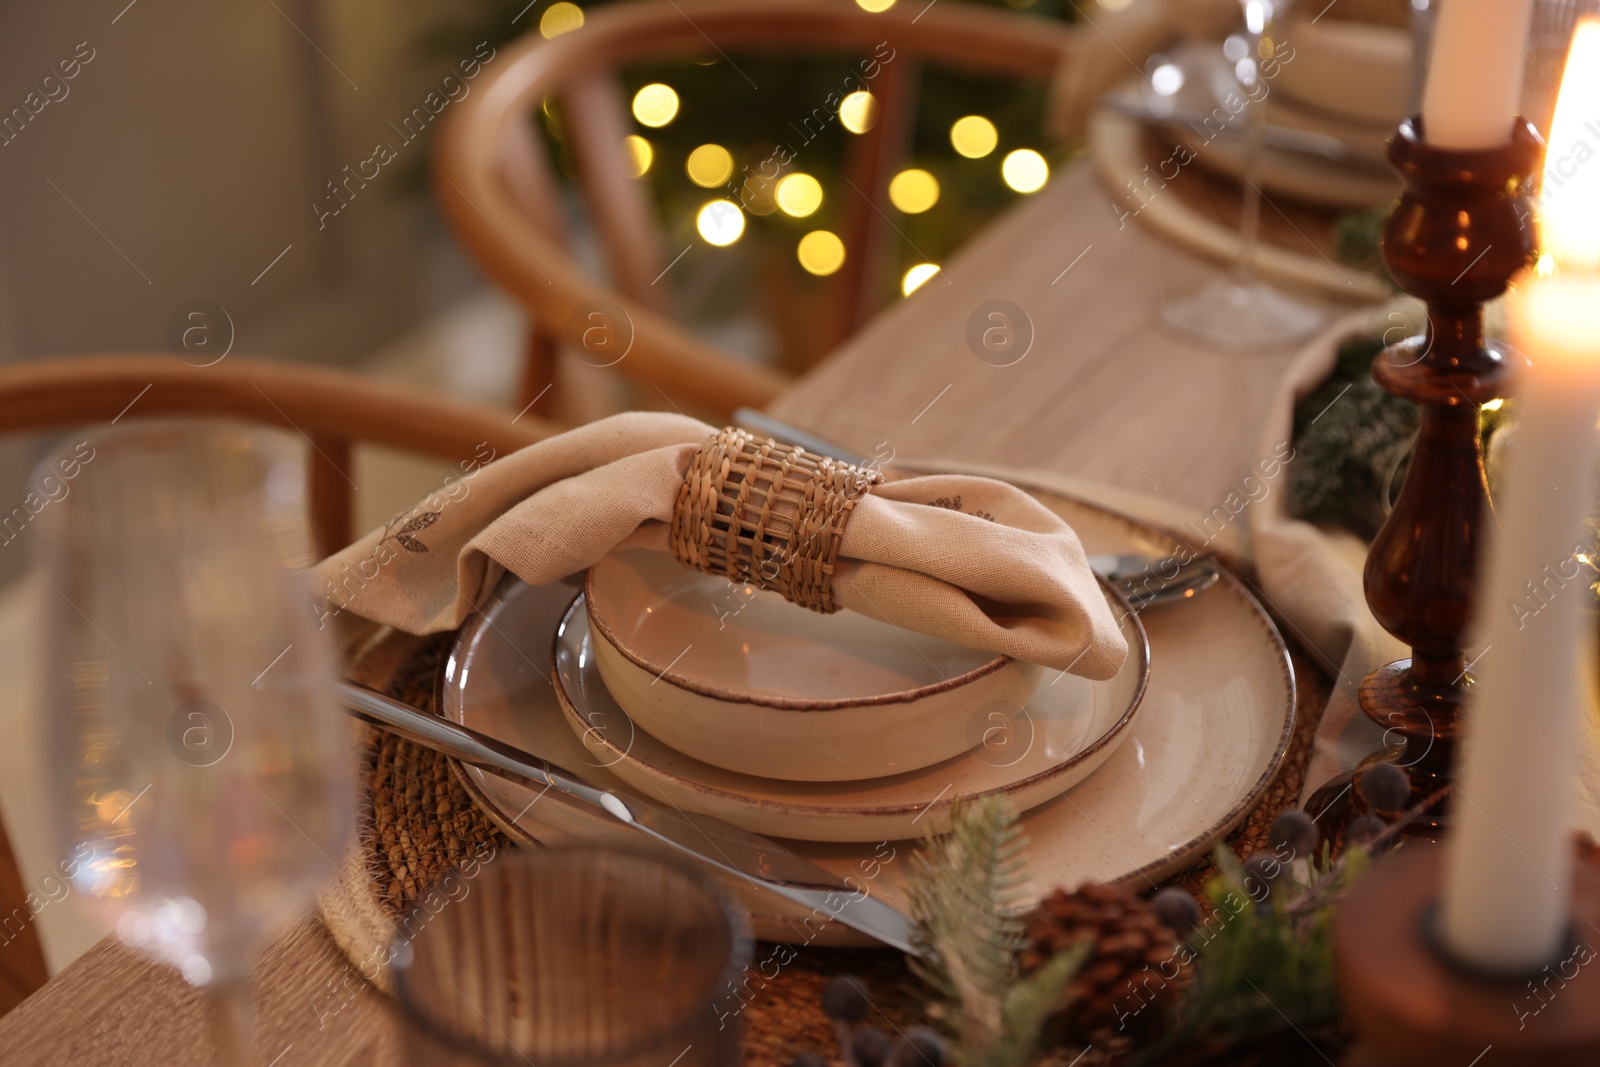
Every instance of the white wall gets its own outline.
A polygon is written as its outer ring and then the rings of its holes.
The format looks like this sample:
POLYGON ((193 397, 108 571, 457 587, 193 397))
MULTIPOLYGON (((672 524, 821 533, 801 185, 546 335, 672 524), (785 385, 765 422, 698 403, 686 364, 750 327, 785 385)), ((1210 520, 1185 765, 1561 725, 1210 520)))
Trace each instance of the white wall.
MULTIPOLYGON (((417 160, 402 157, 320 232, 310 205, 345 166, 366 157, 391 118, 405 114, 444 73, 448 60, 418 58, 418 29, 440 15, 420 0, 137 0, 95 0, 81 4, 10 3, 0 6, 0 116, 44 98, 40 82, 75 53, 94 56, 73 79, 47 86, 65 98, 46 104, 0 152, 0 359, 102 349, 164 348, 167 318, 184 301, 206 297, 225 308, 238 330, 235 351, 337 362, 349 361, 411 324, 430 303, 419 276, 429 227, 424 200, 405 190, 417 160), (254 280, 286 248, 290 249, 264 277, 254 280)), ((421 156, 425 149, 413 144, 402 155, 421 156)))

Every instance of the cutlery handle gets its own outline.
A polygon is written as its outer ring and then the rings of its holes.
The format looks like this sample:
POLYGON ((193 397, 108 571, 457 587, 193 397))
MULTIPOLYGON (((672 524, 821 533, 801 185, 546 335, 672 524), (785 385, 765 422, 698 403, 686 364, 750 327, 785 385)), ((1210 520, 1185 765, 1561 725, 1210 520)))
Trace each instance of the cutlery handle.
POLYGON ((735 410, 732 417, 733 425, 757 434, 761 434, 771 438, 779 443, 801 448, 815 455, 827 457, 857 466, 871 466, 870 458, 851 451, 826 439, 755 409, 742 407, 735 410))
POLYGON ((814 915, 837 920, 899 950, 916 954, 906 916, 832 874, 762 837, 706 816, 691 818, 682 811, 645 802, 623 800, 615 794, 588 786, 557 766, 489 736, 423 712, 359 684, 344 680, 339 686, 342 703, 351 716, 505 778, 546 790, 552 789, 599 808, 616 820, 680 853, 685 854, 811 910, 814 915))
POLYGON ((418 710, 357 683, 341 681, 340 695, 347 711, 357 718, 393 733, 506 778, 544 789, 554 789, 611 812, 605 799, 609 794, 589 786, 546 761, 489 736, 418 710))

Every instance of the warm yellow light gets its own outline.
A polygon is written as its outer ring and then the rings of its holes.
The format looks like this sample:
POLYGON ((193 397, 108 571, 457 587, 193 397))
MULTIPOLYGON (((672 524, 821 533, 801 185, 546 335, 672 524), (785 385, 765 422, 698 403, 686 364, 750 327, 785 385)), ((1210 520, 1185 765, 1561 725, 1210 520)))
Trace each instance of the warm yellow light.
POLYGON ((1594 271, 1600 268, 1600 167, 1590 162, 1586 124, 1600 105, 1600 20, 1590 15, 1579 22, 1573 36, 1551 126, 1540 198, 1539 234, 1542 250, 1553 257, 1557 267, 1594 271), (1573 150, 1577 145, 1584 149, 1582 156, 1573 150))
POLYGON ((761 176, 751 176, 743 182, 739 199, 741 206, 750 213, 759 216, 771 215, 778 209, 773 196, 776 183, 761 176))
POLYGON ((897 173, 889 184, 889 198, 897 209, 908 214, 917 214, 927 211, 937 203, 940 191, 938 181, 926 170, 914 168, 897 173))
POLYGON ((940 269, 937 264, 927 263, 919 263, 907 270, 902 281, 902 289, 903 295, 908 296, 937 274, 940 269))
POLYGON ((539 32, 546 40, 580 28, 584 25, 584 13, 577 5, 567 2, 557 2, 546 9, 539 21, 539 32))
POLYGON ((652 83, 638 90, 633 99, 632 110, 634 117, 643 125, 654 128, 663 127, 672 121, 679 109, 679 100, 677 94, 671 87, 661 83, 652 83))
POLYGON ((841 123, 849 132, 859 134, 867 132, 875 124, 877 117, 877 100, 869 91, 861 90, 848 94, 841 102, 838 112, 841 123))
POLYGON ((896 0, 856 0, 857 5, 865 11, 873 13, 879 13, 887 10, 893 7, 896 0))
POLYGON ((635 178, 643 177, 649 170, 653 162, 653 149, 649 141, 638 135, 628 135, 625 141, 632 168, 631 175, 635 178))
POLYGON ((95 800, 95 809, 96 817, 102 822, 108 823, 114 821, 124 812, 128 810, 135 798, 134 794, 126 790, 112 790, 95 800))
POLYGON ((697 229, 702 238, 712 245, 723 247, 730 245, 739 239, 745 228, 744 215, 737 205, 727 200, 715 200, 707 203, 700 210, 697 217, 697 229))
POLYGON ((794 217, 805 217, 814 213, 822 205, 823 191, 819 182, 812 176, 801 173, 794 173, 783 178, 777 184, 775 196, 778 207, 785 213, 794 217))
POLYGON ((802 267, 813 275, 825 276, 834 273, 843 265, 845 258, 845 248, 841 239, 830 231, 818 230, 806 234, 798 243, 797 256, 802 267))
POLYGON ((1018 149, 1006 155, 1002 163, 1002 178, 1009 187, 1018 193, 1034 193, 1047 183, 1049 176, 1049 165, 1039 153, 1031 149, 1018 149))
POLYGON ((717 144, 703 144, 694 149, 686 159, 686 171, 688 176, 695 184, 705 188, 715 188, 725 183, 733 172, 733 159, 728 150, 717 144))
POLYGON ((1504 403, 1504 398, 1495 398, 1483 404, 1482 411, 1496 411, 1500 410, 1504 403))
POLYGON ((976 115, 968 115, 957 120, 951 127, 950 138, 953 148, 963 157, 975 159, 984 157, 994 150, 998 142, 998 134, 996 128, 989 119, 976 115))

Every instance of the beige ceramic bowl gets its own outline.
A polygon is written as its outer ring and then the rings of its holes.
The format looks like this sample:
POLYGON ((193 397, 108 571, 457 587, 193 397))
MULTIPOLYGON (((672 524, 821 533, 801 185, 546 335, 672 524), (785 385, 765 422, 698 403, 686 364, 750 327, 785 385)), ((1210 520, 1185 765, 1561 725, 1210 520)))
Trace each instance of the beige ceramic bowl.
POLYGON ((563 618, 555 637, 552 689, 574 738, 583 746, 584 758, 569 765, 603 768, 648 798, 664 800, 682 811, 706 814, 761 834, 815 842, 880 842, 948 832, 954 807, 977 798, 1004 797, 1019 814, 1060 797, 1096 772, 1116 751, 1130 731, 1148 679, 1149 651, 1143 626, 1131 609, 1122 611, 1119 621, 1130 651, 1120 671, 1111 679, 1096 681, 1067 674, 1037 686, 1026 708, 991 703, 983 708, 981 740, 974 747, 947 760, 900 774, 846 782, 789 781, 741 774, 697 761, 633 726, 598 676, 594 639, 583 598, 579 596, 563 618))
POLYGON ((607 689, 637 726, 668 746, 713 766, 761 777, 801 781, 848 781, 898 774, 928 766, 964 752, 981 741, 981 708, 996 702, 1025 706, 1039 677, 1039 667, 900 629, 848 610, 825 616, 793 605, 775 594, 687 570, 664 552, 633 551, 612 554, 590 568, 585 587, 596 665, 607 689))

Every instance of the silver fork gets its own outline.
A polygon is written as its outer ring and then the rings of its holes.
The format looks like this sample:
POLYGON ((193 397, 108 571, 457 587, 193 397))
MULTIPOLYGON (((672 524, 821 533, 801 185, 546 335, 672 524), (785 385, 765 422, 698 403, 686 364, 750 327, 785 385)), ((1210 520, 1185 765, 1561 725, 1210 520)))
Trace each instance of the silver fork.
MULTIPOLYGON (((1126 553, 1091 555, 1088 560, 1091 569, 1119 589, 1136 611, 1189 600, 1216 583, 1221 574, 1214 554, 1198 555, 1181 564, 1177 559, 1126 553)), ((734 425, 819 455, 858 465, 868 465, 869 459, 763 412, 748 408, 738 408, 733 415, 734 425)))

